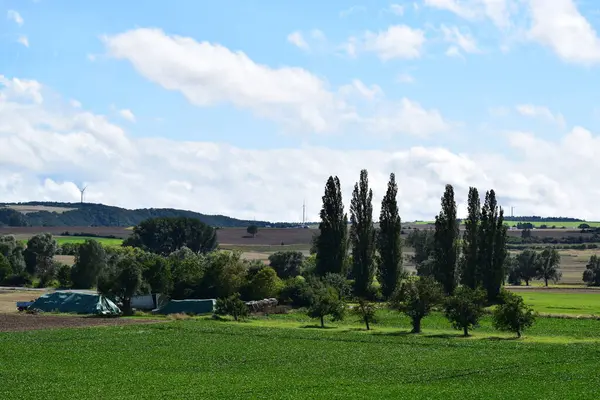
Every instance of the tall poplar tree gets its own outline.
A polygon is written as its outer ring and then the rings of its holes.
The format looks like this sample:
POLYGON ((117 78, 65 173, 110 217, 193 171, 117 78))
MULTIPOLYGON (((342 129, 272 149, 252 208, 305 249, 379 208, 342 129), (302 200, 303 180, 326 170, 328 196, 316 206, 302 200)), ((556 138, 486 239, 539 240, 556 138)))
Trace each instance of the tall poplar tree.
POLYGON ((401 219, 398 212, 398 207, 396 198, 398 189, 395 179, 395 174, 391 173, 386 194, 382 200, 379 222, 379 232, 377 244, 379 255, 379 281, 381 285, 382 293, 386 299, 390 297, 395 290, 403 273, 402 243, 401 236, 401 219))
POLYGON ((493 189, 486 192, 484 204, 482 208, 479 239, 480 240, 479 255, 479 274, 482 280, 482 284, 487 293, 488 301, 492 302, 497 300, 503 280, 504 274, 504 262, 507 255, 506 246, 506 228, 504 224, 503 210, 498 208, 495 192, 493 189))
POLYGON ((470 187, 468 197, 468 215, 465 221, 465 232, 462 238, 463 247, 461 265, 461 283, 466 286, 472 289, 476 289, 481 283, 481 279, 478 268, 479 258, 479 226, 481 218, 481 205, 478 190, 474 187, 470 187))
POLYGON ((434 248, 434 263, 433 270, 435 279, 442 284, 445 293, 449 295, 453 294, 456 284, 456 269, 458 254, 458 247, 459 227, 456 215, 456 203, 454 197, 454 191, 452 185, 446 185, 444 194, 441 199, 441 210, 435 221, 434 248))
POLYGON ((364 168, 360 173, 360 180, 355 185, 351 202, 350 211, 350 220, 351 222, 350 235, 352 245, 354 288, 354 294, 359 297, 363 297, 367 295, 371 283, 374 276, 375 232, 373 222, 372 191, 368 186, 368 172, 364 168))
POLYGON ((315 243, 316 251, 316 274, 323 276, 328 272, 346 274, 345 265, 347 253, 348 238, 347 225, 348 221, 347 216, 344 212, 340 182, 337 176, 335 177, 330 176, 327 181, 325 188, 325 192, 322 198, 323 204, 320 214, 321 221, 319 225, 320 233, 317 238, 315 243))

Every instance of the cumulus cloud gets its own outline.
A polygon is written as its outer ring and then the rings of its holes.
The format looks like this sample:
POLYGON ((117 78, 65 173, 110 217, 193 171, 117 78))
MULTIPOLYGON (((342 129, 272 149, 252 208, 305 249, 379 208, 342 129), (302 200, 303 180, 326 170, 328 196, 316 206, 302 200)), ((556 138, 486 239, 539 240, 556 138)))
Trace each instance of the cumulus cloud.
MULTIPOLYGON (((522 214, 553 215, 570 215, 592 219, 600 218, 596 205, 598 190, 589 183, 589 175, 580 172, 600 170, 600 138, 583 128, 577 126, 559 142, 548 142, 529 133, 513 132, 508 135, 508 143, 516 153, 510 160, 494 154, 458 154, 442 148, 415 147, 398 150, 341 150, 309 146, 292 149, 249 150, 222 143, 176 141, 164 138, 133 138, 124 129, 104 117, 69 105, 55 107, 56 103, 44 101, 45 87, 37 82, 2 77, 0 84, 0 195, 4 201, 48 200, 57 201, 78 201, 77 183, 88 182, 87 200, 91 202, 99 202, 127 207, 174 207, 247 218, 274 220, 301 220, 301 200, 306 197, 309 219, 317 220, 325 181, 330 174, 339 176, 343 185, 345 205, 349 205, 351 191, 361 168, 368 168, 375 197, 376 216, 390 172, 395 172, 399 186, 398 199, 403 220, 430 219, 438 212, 444 185, 449 182, 455 186, 459 208, 464 216, 468 187, 472 185, 484 190, 494 187, 504 207, 516 206, 522 214)), ((417 107, 406 100, 405 108, 417 107)))
POLYGON ((449 49, 446 54, 451 56, 454 55, 458 55, 459 49, 467 53, 480 53, 476 40, 468 33, 461 32, 457 27, 448 27, 442 24, 441 29, 445 41, 453 44, 449 49))
MULTIPOLYGON (((318 133, 338 132, 350 126, 357 130, 364 123, 367 128, 375 126, 371 122, 375 115, 382 115, 388 118, 412 118, 415 111, 415 119, 423 122, 420 115, 427 114, 436 115, 437 111, 403 106, 409 103, 402 101, 399 108, 392 108, 393 100, 387 100, 367 115, 339 88, 331 88, 329 83, 302 68, 294 67, 284 67, 274 68, 255 62, 243 52, 234 52, 223 46, 206 42, 198 42, 188 37, 170 36, 158 29, 137 29, 104 38, 108 54, 114 58, 128 60, 141 75, 167 89, 180 92, 194 105, 204 107, 225 103, 250 111, 259 117, 276 121, 289 130, 318 133)), ((423 127, 407 121, 400 125, 410 130, 387 125, 386 134, 393 133, 422 134, 423 131, 439 125, 427 123, 423 127)))
POLYGON ((123 118, 131 122, 136 122, 136 118, 132 111, 128 109, 122 109, 120 110, 119 111, 119 115, 123 118))
POLYGON ((555 114, 550 111, 547 107, 532 105, 534 104, 522 104, 516 106, 516 110, 520 115, 529 117, 540 118, 550 121, 557 124, 561 126, 565 126, 566 122, 562 114, 559 113, 555 114))
POLYGON ((510 16, 515 13, 520 0, 424 0, 424 5, 437 9, 451 12, 464 19, 472 21, 486 18, 492 21, 498 28, 507 28, 511 25, 510 16))
POLYGON ((20 26, 23 25, 24 21, 24 20, 20 14, 20 13, 14 10, 8 10, 7 14, 7 18, 10 20, 14 21, 16 24, 20 26))
POLYGON ((310 48, 308 44, 305 40, 301 32, 297 31, 291 33, 287 36, 287 40, 294 45, 299 48, 305 50, 309 50, 309 47, 310 48))
POLYGON ((416 59, 421 57, 422 53, 422 47, 426 41, 425 32, 420 29, 415 29, 402 24, 400 25, 392 25, 385 30, 376 32, 366 31, 362 37, 350 37, 343 46, 349 55, 354 56, 359 51, 371 52, 376 53, 381 60, 385 61, 393 59, 416 59))
POLYGON ((573 0, 555 0, 551 1, 541 0, 528 0, 532 21, 528 34, 530 38, 550 48, 562 59, 568 62, 590 65, 600 63, 600 39, 597 33, 590 23, 579 11, 573 0))

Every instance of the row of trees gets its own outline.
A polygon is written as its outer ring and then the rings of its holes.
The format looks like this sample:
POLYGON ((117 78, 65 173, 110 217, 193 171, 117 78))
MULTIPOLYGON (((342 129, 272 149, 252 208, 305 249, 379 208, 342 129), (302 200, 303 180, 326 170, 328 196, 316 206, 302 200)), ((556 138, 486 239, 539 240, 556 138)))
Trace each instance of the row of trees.
POLYGON ((547 287, 550 281, 557 282, 561 277, 561 272, 559 271, 560 259, 560 253, 554 248, 548 247, 540 251, 529 249, 524 250, 515 257, 510 259, 508 263, 509 274, 508 275, 508 282, 513 285, 519 285, 524 281, 528 287, 532 279, 542 279, 547 287))

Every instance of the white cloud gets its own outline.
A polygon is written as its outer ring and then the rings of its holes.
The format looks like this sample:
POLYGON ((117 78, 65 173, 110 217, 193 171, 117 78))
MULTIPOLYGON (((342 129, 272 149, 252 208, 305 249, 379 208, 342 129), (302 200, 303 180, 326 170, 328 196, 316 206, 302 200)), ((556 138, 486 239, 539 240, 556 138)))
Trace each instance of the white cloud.
POLYGON ((295 32, 289 34, 287 37, 288 42, 289 42, 293 44, 297 47, 304 50, 309 50, 309 46, 307 42, 304 39, 302 35, 299 31, 295 31, 295 32))
POLYGON ((14 21, 16 24, 20 26, 23 25, 24 21, 22 17, 17 11, 13 10, 8 10, 7 14, 7 18, 10 20, 14 21))
POLYGON ((343 18, 350 16, 352 14, 366 11, 366 7, 359 5, 355 5, 348 8, 349 9, 342 10, 339 14, 340 17, 343 18))
POLYGON ((533 105, 531 104, 522 104, 516 106, 516 110, 520 115, 529 117, 540 118, 553 122, 561 126, 565 126, 566 122, 562 114, 559 113, 557 114, 552 113, 547 107, 533 105))
POLYGON ((136 122, 136 118, 132 111, 128 109, 122 109, 120 110, 119 111, 119 115, 123 118, 131 122, 136 122))
MULTIPOLYGON (((468 33, 463 33, 456 27, 448 27, 442 24, 441 28, 445 41, 453 44, 459 47, 452 52, 458 52, 458 48, 467 53, 479 53, 480 51, 477 44, 475 39, 468 33)), ((450 47, 454 49, 454 46, 450 47)))
MULTIPOLYGON (((309 219, 316 220, 326 179, 330 174, 339 176, 344 190, 344 202, 348 208, 352 188, 362 167, 368 169, 375 197, 374 206, 376 216, 390 172, 395 172, 399 186, 398 200, 403 220, 430 219, 439 211, 439 199, 447 182, 454 185, 460 210, 464 210, 469 185, 484 190, 495 188, 502 206, 516 206, 522 215, 568 215, 595 220, 600 219, 596 202, 598 190, 581 171, 600 170, 600 138, 577 126, 559 142, 550 142, 524 132, 512 132, 507 137, 514 154, 510 160, 496 154, 457 154, 442 148, 413 147, 400 150, 339 150, 316 147, 289 149, 249 150, 221 143, 178 141, 162 138, 135 138, 128 136, 122 128, 102 117, 77 108, 62 107, 52 108, 54 103, 33 100, 42 95, 43 85, 29 81, 30 90, 23 90, 25 80, 1 78, 0 95, 3 105, 0 110, 0 197, 7 202, 32 200, 77 201, 80 197, 75 183, 88 182, 87 201, 130 207, 173 207, 238 217, 274 220, 301 220, 300 199, 307 198, 309 219)), ((406 109, 416 106, 404 100, 406 109)))
POLYGON ((414 83, 415 81, 414 77, 410 74, 406 73, 399 73, 396 78, 396 82, 401 83, 414 83))
POLYGON ((587 65, 600 63, 600 39, 597 33, 586 18, 580 13, 572 0, 528 0, 532 21, 531 27, 528 33, 529 38, 549 47, 562 59, 569 62, 587 65))
POLYGON ((429 7, 451 12, 464 19, 472 21, 488 18, 499 28, 506 28, 510 27, 511 23, 510 19, 512 14, 516 13, 519 0, 424 0, 424 4, 429 7))
POLYGON ((347 42, 352 44, 352 48, 355 52, 358 49, 376 53, 380 59, 385 61, 397 58, 404 59, 415 59, 421 57, 422 47, 426 40, 424 31, 420 29, 414 29, 406 25, 393 25, 386 30, 375 33, 370 31, 365 32, 363 39, 357 46, 357 42, 356 38, 352 38, 347 42))
POLYGON ((391 12, 396 15, 401 16, 404 14, 404 6, 403 6, 399 4, 391 4, 389 7, 390 12, 391 12))
POLYGON ((523 158, 511 161, 494 154, 456 154, 441 148, 415 147, 397 151, 338 150, 315 147, 292 149, 248 150, 224 144, 201 142, 182 142, 156 138, 133 138, 126 135, 123 129, 100 116, 76 109, 49 110, 42 103, 22 104, 20 99, 12 96, 21 90, 16 80, 9 80, 1 93, 5 101, 0 113, 0 196, 6 201, 46 200, 75 201, 80 197, 75 184, 84 181, 89 183, 88 201, 112 204, 128 207, 174 207, 241 217, 275 220, 301 220, 301 210, 298 199, 308 199, 309 219, 316 220, 325 181, 330 174, 338 175, 342 181, 345 203, 348 208, 352 186, 357 179, 361 168, 368 168, 375 195, 375 215, 390 173, 395 171, 399 185, 399 203, 403 219, 429 219, 437 213, 444 183, 455 185, 459 207, 463 210, 469 185, 484 189, 495 188, 502 204, 516 206, 522 214, 551 215, 570 215, 592 219, 600 218, 595 202, 598 194, 581 170, 600 169, 600 160, 595 156, 600 150, 600 139, 583 128, 576 128, 556 144, 525 133, 513 132, 508 136, 509 144, 523 158))
MULTIPOLYGON (((104 38, 109 55, 115 58, 128 60, 141 75, 169 90, 179 91, 193 104, 202 107, 225 103, 253 112, 257 116, 281 123, 287 129, 305 132, 323 133, 340 131, 343 127, 353 126, 372 119, 374 115, 389 115, 392 111, 383 112, 378 108, 369 115, 364 115, 351 100, 338 90, 331 89, 329 83, 303 69, 296 67, 273 68, 255 62, 242 52, 234 52, 223 46, 206 42, 197 42, 190 38, 165 35, 162 31, 154 29, 138 29, 104 38)), ((393 115, 401 114, 411 118, 403 109, 393 111, 393 115)), ((420 128, 404 132, 409 134, 422 133, 420 128)), ((381 108, 387 108, 392 100, 382 103, 381 108)), ((389 132, 401 133, 400 129, 395 128, 389 132)), ((430 111, 410 109, 419 113, 430 111)), ((413 128, 413 123, 401 125, 413 128)), ((427 123, 427 127, 437 126, 427 123)))
POLYGON ((23 35, 18 38, 17 42, 25 46, 25 47, 29 47, 29 42, 27 37, 23 35))
POLYGON ((81 108, 82 106, 82 104, 78 101, 73 99, 71 100, 70 100, 69 104, 74 108, 81 108))

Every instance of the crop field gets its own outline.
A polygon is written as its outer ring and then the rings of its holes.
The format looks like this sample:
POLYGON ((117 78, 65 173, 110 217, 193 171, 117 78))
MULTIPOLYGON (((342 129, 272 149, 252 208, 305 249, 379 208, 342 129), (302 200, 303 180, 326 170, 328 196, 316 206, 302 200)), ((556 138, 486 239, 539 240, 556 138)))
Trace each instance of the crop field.
POLYGON ((123 239, 111 238, 92 237, 78 236, 55 236, 54 238, 59 245, 68 243, 77 244, 84 243, 86 240, 91 239, 95 240, 99 242, 105 246, 121 246, 123 242, 123 239))
POLYGON ((43 211, 59 213, 63 213, 69 211, 75 210, 77 208, 57 207, 50 206, 32 205, 7 205, 6 208, 13 209, 20 212, 24 214, 43 211))
POLYGON ((509 335, 496 333, 487 318, 471 338, 460 338, 438 314, 423 320, 424 335, 409 335, 407 320, 387 311, 371 332, 365 332, 358 323, 328 324, 332 329, 312 328, 314 322, 299 314, 275 316, 240 323, 213 321, 203 318, 152 324, 0 333, 0 380, 11 384, 0 385, 0 399, 21 399, 60 398, 171 399, 194 398, 227 399, 267 398, 290 399, 354 399, 377 398, 460 399, 520 398, 525 399, 596 399, 600 384, 597 361, 600 356, 600 321, 588 320, 540 318, 522 340, 513 340, 509 335))

